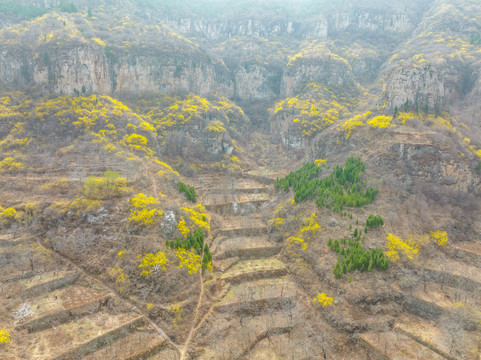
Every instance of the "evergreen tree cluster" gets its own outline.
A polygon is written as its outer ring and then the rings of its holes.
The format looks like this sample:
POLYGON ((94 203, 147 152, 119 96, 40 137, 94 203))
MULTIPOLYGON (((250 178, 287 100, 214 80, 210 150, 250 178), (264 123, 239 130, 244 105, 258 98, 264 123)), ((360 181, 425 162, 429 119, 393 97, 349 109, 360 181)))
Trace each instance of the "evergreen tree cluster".
POLYGON ((345 274, 358 270, 362 272, 367 271, 371 272, 376 268, 383 271, 388 269, 389 265, 389 261, 381 249, 377 248, 369 250, 365 250, 362 246, 360 240, 361 230, 357 235, 357 231, 355 231, 355 235, 351 238, 332 241, 332 239, 329 239, 328 245, 331 250, 336 252, 339 255, 333 271, 335 276, 339 279, 345 274))
POLYGON ((322 172, 322 168, 314 163, 309 163, 302 166, 298 171, 292 172, 284 178, 280 179, 276 179, 274 185, 276 189, 281 189, 286 192, 292 185, 296 189, 299 184, 310 183, 312 179, 322 172))
POLYGON ((377 215, 369 215, 369 216, 366 221, 366 227, 371 228, 380 227, 384 225, 384 222, 381 216, 377 215))
POLYGON ((187 250, 194 249, 197 255, 202 255, 202 248, 204 247, 204 249, 202 261, 202 269, 205 270, 207 266, 212 260, 212 255, 207 244, 204 246, 204 242, 205 234, 202 228, 197 228, 194 232, 190 232, 185 238, 177 238, 171 241, 166 240, 166 247, 173 249, 181 248, 187 250))
POLYGON ((324 178, 318 178, 318 174, 322 171, 322 167, 320 167, 314 163, 308 163, 295 172, 292 172, 284 178, 276 180, 274 185, 276 189, 281 189, 286 191, 292 186, 294 190, 294 199, 296 203, 311 198, 317 198, 316 203, 319 207, 326 207, 331 209, 336 212, 342 212, 344 206, 354 207, 360 207, 373 202, 378 190, 374 188, 368 188, 364 191, 365 183, 361 178, 361 174, 365 172, 365 165, 360 159, 351 157, 346 160, 345 168, 337 166, 334 168, 330 175, 324 178))
POLYGON ((78 9, 76 5, 72 2, 67 2, 63 1, 58 5, 58 9, 63 12, 71 13, 75 13, 78 12, 78 9))
POLYGON ((195 203, 197 198, 197 195, 195 191, 194 187, 187 185, 184 183, 180 181, 179 181, 177 185, 178 189, 179 192, 185 194, 187 199, 192 202, 195 203))

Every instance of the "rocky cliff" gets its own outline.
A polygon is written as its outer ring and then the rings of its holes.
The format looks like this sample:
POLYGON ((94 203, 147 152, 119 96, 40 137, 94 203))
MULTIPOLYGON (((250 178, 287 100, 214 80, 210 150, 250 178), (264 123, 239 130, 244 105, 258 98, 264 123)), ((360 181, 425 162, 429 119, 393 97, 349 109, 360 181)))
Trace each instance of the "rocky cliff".
POLYGON ((278 71, 269 70, 265 67, 258 64, 247 65, 243 66, 238 66, 234 71, 233 76, 235 88, 235 97, 245 101, 272 100, 280 93, 279 80, 282 74, 278 71))
POLYGON ((282 78, 281 87, 281 94, 286 97, 292 96, 298 93, 307 83, 316 82, 323 84, 325 86, 339 89, 344 87, 344 91, 355 89, 355 82, 350 64, 346 61, 338 57, 330 56, 327 58, 318 58, 300 59, 288 65, 285 70, 282 78))
POLYGON ((447 67, 435 67, 428 66, 424 67, 411 67, 407 68, 401 67, 394 70, 387 77, 384 86, 384 98, 386 106, 390 109, 400 108, 407 103, 410 108, 415 107, 425 109, 425 107, 435 112, 441 110, 444 104, 457 98, 461 75, 459 72, 447 67))
POLYGON ((230 97, 233 95, 233 84, 227 69, 220 64, 215 64, 206 57, 188 57, 170 58, 161 53, 140 51, 132 52, 118 52, 115 58, 107 56, 104 48, 100 46, 78 44, 80 45, 68 45, 43 49, 42 57, 30 48, 4 47, 0 53, 0 81, 7 85, 15 85, 36 86, 46 92, 58 94, 92 93, 111 94, 122 94, 148 91, 155 92, 190 91, 200 94, 208 94, 214 92, 219 92, 230 97))
POLYGON ((208 39, 217 40, 241 36, 269 37, 284 36, 289 36, 301 39, 319 39, 345 32, 360 33, 378 32, 393 34, 402 34, 413 30, 416 24, 416 19, 403 12, 388 10, 384 12, 371 8, 362 8, 355 6, 349 6, 344 8, 326 9, 318 13, 311 13, 302 18, 295 18, 291 20, 258 20, 254 14, 251 18, 243 19, 208 19, 195 16, 187 17, 169 18, 165 20, 169 27, 184 35, 204 37, 208 39))
MULTIPOLYGON (((280 97, 294 97, 308 82, 317 82, 329 88, 350 88, 349 93, 358 93, 358 82, 369 86, 378 75, 383 82, 383 95, 377 103, 390 111, 407 103, 420 108, 438 111, 446 104, 471 91, 476 83, 477 66, 473 66, 467 58, 455 58, 463 55, 458 48, 467 49, 465 43, 441 44, 431 31, 445 23, 448 9, 444 3, 437 3, 422 17, 430 2, 421 5, 410 2, 403 8, 393 5, 377 8, 368 1, 340 6, 319 8, 303 17, 297 13, 276 15, 271 18, 258 18, 254 8, 240 18, 231 14, 222 18, 195 15, 191 12, 171 14, 126 1, 119 2, 110 10, 116 14, 113 22, 106 29, 101 22, 108 18, 109 4, 78 0, 79 12, 74 14, 50 13, 37 20, 7 28, 1 31, 2 46, 0 50, 0 81, 6 85, 34 86, 46 92, 61 94, 89 93, 122 94, 148 91, 153 92, 188 91, 204 95, 214 92, 243 101, 270 101, 280 97), (224 39, 238 39, 237 51, 248 51, 256 60, 227 66, 222 61, 179 34, 198 37, 199 43, 206 47, 224 39), (262 39, 285 38, 287 46, 263 52, 261 43, 258 56, 249 50, 249 44, 241 37, 262 39), (170 26, 143 25, 133 18, 122 17, 127 8, 131 13, 142 14, 152 22, 163 20, 170 26), (425 47, 432 43, 438 44, 424 54, 416 54, 412 48, 425 47), (457 61, 450 61, 445 55, 442 62, 437 54, 445 52, 447 47, 456 50, 447 55, 457 61), (85 13, 87 8, 93 7, 95 16, 89 19, 85 13), (394 53, 392 57, 379 74, 379 67, 394 53), (22 45, 36 38, 40 38, 28 47, 22 45), (397 50, 398 41, 405 41, 397 50)), ((32 4, 49 12, 60 3, 55 0, 44 0, 32 4)), ((460 30, 463 37, 470 34, 469 26, 460 30)), ((469 56, 478 57, 473 49, 468 49, 469 56)), ((228 62, 229 54, 219 55, 228 62)))

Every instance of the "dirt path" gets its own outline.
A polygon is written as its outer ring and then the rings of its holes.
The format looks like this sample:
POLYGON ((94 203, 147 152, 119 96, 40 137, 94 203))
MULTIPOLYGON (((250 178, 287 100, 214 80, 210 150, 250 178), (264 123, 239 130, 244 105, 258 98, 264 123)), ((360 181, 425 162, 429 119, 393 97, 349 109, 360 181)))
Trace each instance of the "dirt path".
MULTIPOLYGON (((200 309, 202 305, 202 300, 204 296, 204 285, 203 272, 201 267, 199 276, 200 286, 200 292, 199 296, 194 313, 192 324, 191 328, 182 349, 180 349, 180 360, 185 360, 187 355, 188 350, 193 336, 196 329, 196 325, 199 314, 200 309)), ((204 251, 207 241, 211 236, 209 231, 209 236, 204 238, 203 247, 202 245, 201 262, 204 255, 204 251)))

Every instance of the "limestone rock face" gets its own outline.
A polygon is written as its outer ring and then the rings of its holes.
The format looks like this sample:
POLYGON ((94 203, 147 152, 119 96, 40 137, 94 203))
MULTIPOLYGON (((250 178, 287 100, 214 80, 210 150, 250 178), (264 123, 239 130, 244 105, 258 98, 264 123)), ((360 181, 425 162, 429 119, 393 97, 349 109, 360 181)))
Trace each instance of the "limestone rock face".
POLYGON ((308 29, 307 28, 303 37, 308 40, 313 39, 319 39, 326 38, 327 36, 329 31, 329 27, 327 19, 322 15, 317 18, 318 19, 313 20, 311 24, 308 29))
MULTIPOLYGON (((286 20, 280 21, 262 21, 254 19, 232 20, 208 20, 191 17, 183 17, 175 19, 170 19, 166 20, 166 24, 173 29, 181 34, 201 36, 212 40, 216 40, 238 36, 271 37, 297 34, 302 37, 302 31, 301 24, 286 20)), ((317 33, 326 36, 327 32, 318 30, 317 33)))
POLYGON ((276 97, 276 94, 275 81, 272 80, 281 76, 275 72, 271 72, 259 65, 254 64, 252 65, 240 66, 234 71, 235 91, 235 96, 240 99, 250 101, 272 99, 276 97))
POLYGON ((376 31, 396 33, 402 33, 407 32, 413 29, 414 25, 408 15, 404 14, 388 13, 384 13, 378 10, 361 9, 351 8, 342 11, 334 12, 329 18, 329 33, 341 32, 346 30, 353 31, 376 31))
MULTIPOLYGON (((343 87, 354 82, 352 77, 361 78, 368 72, 371 79, 377 70, 379 58, 369 59, 362 57, 346 58, 347 62, 329 58, 306 59, 286 68, 283 73, 281 69, 269 69, 261 63, 241 65, 229 70, 226 66, 213 60, 204 52, 193 45, 188 52, 178 53, 155 48, 155 44, 145 48, 122 50, 113 48, 114 56, 107 54, 106 48, 91 43, 89 37, 75 42, 68 42, 49 47, 40 45, 36 48, 3 45, 0 49, 0 81, 7 85, 13 84, 35 86, 47 92, 58 94, 90 93, 119 94, 147 91, 168 92, 185 90, 203 95, 215 92, 244 101, 260 101, 271 100, 279 96, 291 96, 306 82, 319 82, 329 87, 336 86, 343 87)), ((158 13, 146 7, 143 15, 148 18, 157 17, 176 32, 209 40, 220 40, 235 37, 252 37, 318 40, 341 32, 364 33, 403 34, 413 30, 416 21, 408 14, 387 9, 382 10, 349 5, 322 9, 302 17, 279 15, 274 18, 258 18, 254 13, 240 19, 232 15, 221 18, 204 18, 189 13, 181 15, 158 13)), ((434 79, 424 88, 409 88, 409 81, 414 82, 423 75, 414 72, 405 79, 403 74, 393 74, 386 85, 386 92, 391 94, 389 102, 396 103, 418 97, 417 92, 427 92, 428 103, 433 104, 452 90, 439 85, 440 80, 434 79)), ((19 0, 20 4, 33 5, 43 9, 52 9, 59 5, 59 0, 19 0)), ((135 3, 127 0, 117 1, 113 9, 135 12, 135 3)), ((93 3, 87 0, 75 2, 80 9, 86 10, 93 3)), ((0 26, 8 26, 8 19, 0 21, 0 26)), ((439 74, 439 79, 446 74, 439 74)))
POLYGON ((441 109, 444 104, 456 98, 460 92, 469 91, 469 89, 463 89, 463 75, 461 71, 453 67, 441 66, 433 66, 428 65, 421 67, 414 67, 404 68, 399 66, 386 75, 383 91, 384 95, 381 101, 385 102, 387 107, 392 109, 396 106, 400 108, 407 101, 412 106, 417 103, 419 108, 422 109, 427 105, 430 111, 441 109))
POLYGON ((298 92, 303 85, 312 82, 318 82, 330 87, 342 87, 353 86, 355 82, 350 65, 346 61, 330 58, 314 58, 297 60, 293 65, 288 65, 284 72, 281 83, 281 95, 288 97, 293 95, 298 92))
POLYGON ((288 150, 292 150, 303 149, 307 146, 308 140, 304 138, 299 130, 295 127, 291 125, 292 121, 285 120, 283 121, 276 121, 271 124, 271 137, 270 141, 276 144, 282 142, 283 147, 288 150))
POLYGON ((442 150, 438 147, 434 145, 427 145, 404 143, 397 143, 392 145, 390 149, 398 156, 396 160, 401 161, 408 171, 405 172, 413 178, 434 182, 438 185, 445 185, 452 186, 459 191, 471 191, 476 185, 478 181, 473 175, 468 161, 459 161, 459 159, 448 158, 442 156, 442 150))
POLYGON ((413 29, 415 25, 412 20, 407 14, 369 9, 362 9, 354 7, 350 7, 342 9, 330 9, 298 21, 280 20, 261 20, 250 18, 240 20, 228 19, 203 19, 195 17, 186 17, 170 18, 165 20, 167 25, 181 34, 195 36, 201 36, 213 40, 225 39, 240 36, 266 37, 285 36, 291 36, 302 39, 320 39, 325 38, 329 35, 345 31, 360 32, 373 32, 404 33, 413 29))
POLYGON ((181 90, 188 91, 203 95, 206 95, 213 92, 218 92, 224 94, 229 97, 233 96, 234 88, 229 74, 225 68, 218 64, 209 63, 205 59, 199 58, 183 58, 179 59, 165 56, 139 55, 125 55, 120 57, 116 63, 112 66, 116 93, 130 93, 147 91, 160 92, 171 92, 181 90))
POLYGON ((48 92, 59 94, 89 93, 114 94, 155 91, 160 92, 169 92, 182 90, 189 91, 204 95, 214 92, 219 92, 229 97, 234 95, 234 87, 230 75, 224 66, 209 61, 207 57, 181 57, 177 58, 163 54, 153 53, 129 55, 121 55, 113 60, 108 58, 103 47, 97 47, 86 45, 68 45, 47 49, 41 55, 33 53, 31 49, 20 49, 13 47, 6 47, 0 50, 0 81, 5 84, 13 84, 30 86, 34 85, 48 92))
POLYGON ((84 88, 86 92, 91 92, 108 94, 112 92, 112 85, 109 72, 109 66, 107 57, 101 53, 101 50, 86 46, 73 46, 59 49, 58 53, 54 55, 56 60, 47 65, 41 60, 37 61, 33 64, 33 78, 34 84, 46 90, 51 91, 57 94, 72 94, 77 91, 81 93, 84 88))

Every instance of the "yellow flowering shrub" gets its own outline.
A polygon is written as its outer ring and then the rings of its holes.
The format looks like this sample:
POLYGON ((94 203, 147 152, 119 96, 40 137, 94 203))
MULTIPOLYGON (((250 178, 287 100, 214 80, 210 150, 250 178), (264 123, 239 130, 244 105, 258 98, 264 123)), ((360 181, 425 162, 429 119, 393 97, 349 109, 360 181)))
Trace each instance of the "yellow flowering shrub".
POLYGON ((156 131, 156 130, 151 124, 146 121, 141 121, 140 126, 139 124, 140 129, 147 132, 151 132, 155 133, 156 131))
POLYGON ((190 219, 197 227, 202 228, 206 231, 209 232, 210 230, 210 226, 209 222, 210 218, 205 209, 200 203, 193 208, 187 207, 182 207, 181 210, 182 210, 188 215, 190 219))
POLYGON ((157 174, 159 177, 170 176, 180 176, 178 172, 176 171, 169 165, 156 159, 153 159, 156 164, 160 166, 161 169, 157 172, 157 174))
POLYGON ((345 132, 346 136, 346 139, 349 139, 353 130, 357 129, 356 128, 364 126, 365 124, 366 119, 370 116, 371 112, 370 111, 366 112, 367 113, 357 115, 345 121, 343 125, 341 126, 341 130, 345 132))
POLYGON ((169 262, 167 257, 165 253, 160 251, 155 254, 151 253, 143 255, 139 255, 140 263, 138 266, 141 270, 141 275, 145 277, 149 275, 153 272, 161 269, 164 271, 166 270, 166 266, 169 262))
POLYGON ((281 225, 285 223, 285 219, 280 217, 276 217, 278 218, 271 219, 269 222, 269 224, 275 226, 273 227, 279 228, 280 226, 281 225))
POLYGON ((107 46, 106 45, 106 44, 102 39, 98 38, 91 38, 93 39, 90 39, 99 45, 103 47, 107 46))
POLYGON ((288 245, 289 247, 295 245, 293 244, 298 244, 301 246, 302 250, 306 250, 307 248, 307 244, 306 244, 304 239, 299 237, 292 236, 287 239, 288 245))
POLYGON ((304 218, 302 221, 305 226, 300 229, 300 234, 308 233, 309 235, 313 235, 322 229, 316 220, 316 213, 312 213, 311 217, 307 218, 304 218))
POLYGON ((39 214, 41 210, 40 203, 36 201, 32 201, 34 202, 29 202, 24 205, 24 211, 22 215, 22 218, 27 221, 34 218, 39 214))
POLYGON ((443 231, 433 231, 431 233, 419 236, 410 236, 405 240, 390 233, 386 238, 386 244, 389 250, 384 253, 392 262, 400 261, 401 255, 410 260, 415 260, 419 254, 421 250, 431 243, 435 243, 439 246, 447 246, 448 238, 447 232, 443 231))
POLYGON ((347 108, 347 103, 339 98, 332 92, 316 83, 309 83, 304 89, 303 93, 295 97, 287 98, 276 103, 272 109, 269 109, 270 114, 276 118, 284 118, 288 116, 294 118, 293 124, 299 131, 303 137, 311 137, 321 130, 337 122, 342 118, 351 113, 347 108))
POLYGON ((126 249, 123 250, 118 252, 117 255, 118 259, 121 260, 122 260, 124 256, 127 251, 126 249))
POLYGON ((177 225, 178 227, 178 229, 184 238, 190 233, 190 231, 188 227, 187 228, 186 223, 183 217, 181 217, 181 218, 177 225))
POLYGON ((391 116, 381 115, 380 115, 373 118, 367 122, 368 125, 374 128, 387 128, 393 126, 391 123, 393 119, 391 116))
POLYGON ((145 151, 148 140, 145 136, 135 133, 132 134, 123 136, 123 140, 124 144, 132 149, 141 151, 145 151))
POLYGON ((70 189, 70 185, 68 179, 64 178, 58 178, 60 179, 45 184, 41 186, 41 190, 47 192, 52 192, 59 193, 68 191, 70 189))
POLYGON ((130 207, 129 224, 131 224, 143 227, 148 227, 155 223, 156 220, 162 215, 162 211, 157 208, 159 201, 151 196, 147 196, 142 193, 140 193, 133 197, 129 201, 130 207))
POLYGON ((433 115, 429 114, 425 119, 430 120, 432 124, 432 127, 439 127, 448 129, 456 133, 456 129, 449 120, 441 116, 433 115))
POLYGON ((218 133, 220 134, 226 132, 226 128, 225 128, 223 123, 222 122, 218 120, 214 120, 214 121, 209 122, 206 127, 205 130, 209 132, 218 133))
POLYGON ((103 200, 121 196, 125 192, 126 188, 126 179, 119 176, 117 172, 109 170, 105 172, 103 177, 98 178, 94 177, 89 177, 84 181, 83 186, 83 193, 84 197, 89 199, 96 200, 103 200))
POLYGON ((409 259, 414 260, 417 256, 419 252, 419 249, 409 245, 400 238, 390 233, 387 236, 386 240, 389 251, 385 253, 393 263, 399 260, 399 253, 400 252, 407 256, 409 259))
POLYGON ((412 112, 401 112, 403 113, 399 113, 397 117, 402 123, 403 124, 404 124, 408 121, 414 119, 412 118, 418 117, 417 115, 412 112))
POLYGON ((193 94, 189 94, 184 96, 165 94, 159 94, 154 97, 142 97, 137 102, 142 111, 150 118, 160 137, 164 137, 168 129, 188 124, 194 122, 198 122, 208 117, 217 119, 209 123, 205 128, 206 131, 213 132, 224 132, 231 123, 241 121, 243 122, 247 120, 242 109, 224 97, 213 98, 209 100, 193 94))
POLYGON ((170 312, 174 314, 173 324, 176 328, 178 325, 180 320, 182 320, 182 310, 183 310, 180 304, 175 304, 170 307, 170 312))
POLYGON ((313 300, 313 302, 318 302, 322 307, 331 306, 332 306, 334 299, 334 298, 329 297, 324 293, 318 293, 318 294, 313 300))
POLYGON ((179 261, 178 268, 186 267, 190 275, 196 274, 202 265, 202 261, 201 256, 195 253, 194 249, 187 250, 182 248, 175 249, 175 254, 179 261))
POLYGON ((17 213, 16 209, 12 207, 8 208, 5 209, 0 206, 0 219, 8 222, 13 220, 17 217, 17 213))
POLYGON ((17 138, 13 136, 16 131, 15 127, 12 131, 4 140, 0 141, 0 151, 4 152, 12 150, 17 150, 25 148, 30 142, 30 138, 17 138))
POLYGON ((109 272, 109 275, 116 279, 115 280, 115 281, 119 287, 119 290, 123 291, 123 285, 124 285, 130 282, 129 277, 120 266, 116 265, 116 266, 112 268, 109 272))
POLYGON ((77 198, 70 202, 60 202, 55 204, 54 207, 61 213, 72 212, 80 216, 83 212, 94 212, 98 210, 102 207, 102 202, 99 200, 94 200, 82 198, 77 198))
POLYGON ((313 162, 320 167, 321 167, 323 164, 324 166, 327 161, 327 159, 318 159, 313 162))
POLYGON ((7 157, 0 161, 0 173, 5 172, 16 173, 20 171, 24 170, 25 166, 24 164, 18 161, 17 161, 12 157, 7 157))
POLYGON ((9 330, 5 328, 1 328, 3 329, 0 329, 0 343, 1 345, 5 345, 9 343, 10 342, 10 338, 11 336, 9 330))
POLYGON ((296 245, 300 245, 302 250, 306 250, 308 245, 308 241, 312 239, 310 238, 321 230, 321 228, 316 219, 317 215, 316 213, 312 213, 310 217, 302 218, 301 221, 302 224, 297 234, 298 235, 287 237, 288 246, 288 250, 293 251, 292 246, 296 245))
POLYGON ((436 231, 432 232, 428 235, 440 246, 446 246, 446 245, 448 241, 448 236, 447 232, 443 231, 436 231))

